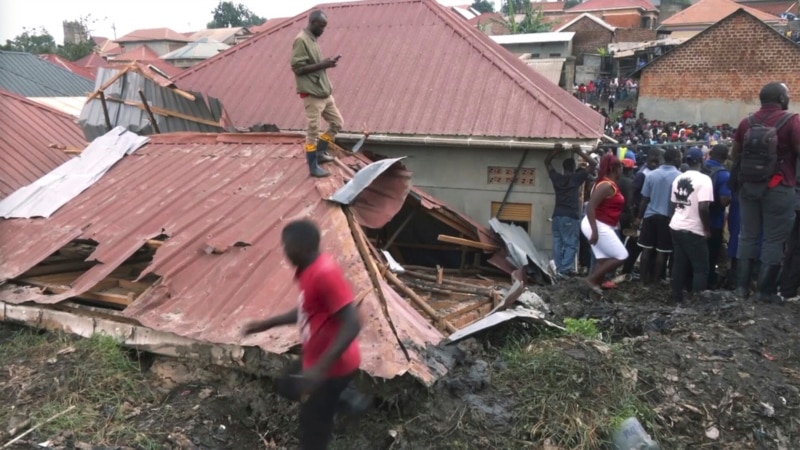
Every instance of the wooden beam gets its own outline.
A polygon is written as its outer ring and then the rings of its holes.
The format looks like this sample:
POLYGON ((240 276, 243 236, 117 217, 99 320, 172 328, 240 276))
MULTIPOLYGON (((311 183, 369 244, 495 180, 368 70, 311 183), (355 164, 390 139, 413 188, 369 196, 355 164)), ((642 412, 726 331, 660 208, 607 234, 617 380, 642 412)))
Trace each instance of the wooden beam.
POLYGON ((145 245, 149 248, 156 249, 160 248, 165 242, 165 241, 158 240, 154 239, 151 239, 146 241, 145 245))
POLYGON ((491 244, 487 244, 477 241, 445 235, 438 235, 438 241, 450 243, 468 247, 475 248, 488 251, 498 251, 500 248, 497 246, 491 244))
POLYGON ((453 334, 457 329, 450 322, 439 317, 436 311, 423 299, 401 281, 396 275, 389 271, 385 271, 385 277, 403 293, 417 306, 438 323, 442 324, 446 331, 453 334))
POLYGON ((490 300, 488 301, 482 301, 468 307, 462 308, 447 315, 444 319, 452 321, 466 314, 479 309, 483 307, 492 305, 492 301, 490 300))
MULTIPOLYGON (((174 117, 189 121, 203 124, 220 128, 222 128, 221 124, 217 122, 200 118, 175 111, 170 110, 156 106, 151 106, 152 112, 159 115, 174 117)), ((136 107, 145 111, 145 106, 141 103, 129 100, 125 100, 113 98, 107 98, 107 100, 117 103, 121 103, 130 106, 136 107)))
POLYGON ((160 130, 157 122, 151 109, 151 108, 146 99, 143 89, 139 89, 138 92, 139 95, 145 110, 148 116, 149 121, 150 121, 153 128, 155 134, 160 134, 160 130))
POLYGON ((388 240, 384 246, 383 245, 383 250, 387 250, 390 246, 391 247, 399 235, 416 215, 419 209, 414 209, 399 226, 388 240))
POLYGON ((467 236, 475 236, 477 239, 477 235, 475 230, 470 230, 463 226, 463 225, 448 217, 444 214, 439 211, 435 210, 427 211, 431 216, 453 229, 467 236))
MULTIPOLYGON (((89 291, 73 297, 88 300, 98 301, 114 305, 127 307, 133 300, 133 295, 124 295, 89 291)), ((50 292, 56 294, 62 294, 69 291, 72 288, 65 286, 60 286, 42 282, 35 279, 20 279, 19 282, 35 286, 44 288, 46 292, 50 292)))

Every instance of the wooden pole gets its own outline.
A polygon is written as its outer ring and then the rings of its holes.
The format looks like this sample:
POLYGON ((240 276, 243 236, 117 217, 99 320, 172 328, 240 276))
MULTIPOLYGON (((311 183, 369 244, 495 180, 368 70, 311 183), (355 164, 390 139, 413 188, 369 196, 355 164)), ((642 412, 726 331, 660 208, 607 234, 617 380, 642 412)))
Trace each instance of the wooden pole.
MULTIPOLYGON (((446 285, 456 286, 471 289, 477 289, 489 291, 490 289, 482 285, 475 285, 468 283, 445 279, 443 279, 441 284, 446 285)), ((434 282, 438 282, 438 277, 436 276, 408 270, 406 270, 403 274, 413 278, 434 282)))
POLYGON ((156 134, 160 134, 160 130, 156 120, 152 111, 145 97, 143 89, 139 89, 138 92, 143 104, 144 108, 147 113, 152 126, 156 134))
POLYGON ((109 132, 112 128, 109 114, 105 95, 103 91, 100 91, 99 95, 101 102, 102 108, 104 115, 105 122, 107 129, 109 132))
POLYGON ((386 279, 396 286, 404 294, 409 297, 410 300, 438 323, 441 322, 446 330, 451 333, 453 333, 458 330, 448 321, 441 319, 433 308, 423 299, 407 286, 394 274, 386 270, 385 275, 386 279))

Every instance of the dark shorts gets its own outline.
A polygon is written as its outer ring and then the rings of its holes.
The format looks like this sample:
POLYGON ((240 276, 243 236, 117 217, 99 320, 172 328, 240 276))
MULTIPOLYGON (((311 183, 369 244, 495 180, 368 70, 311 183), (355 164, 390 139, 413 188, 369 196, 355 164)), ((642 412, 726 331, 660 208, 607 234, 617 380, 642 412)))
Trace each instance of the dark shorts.
POLYGON ((656 214, 652 216, 645 218, 642 223, 638 243, 639 246, 646 249, 654 249, 657 251, 670 254, 673 250, 671 231, 669 227, 670 218, 666 216, 656 214))

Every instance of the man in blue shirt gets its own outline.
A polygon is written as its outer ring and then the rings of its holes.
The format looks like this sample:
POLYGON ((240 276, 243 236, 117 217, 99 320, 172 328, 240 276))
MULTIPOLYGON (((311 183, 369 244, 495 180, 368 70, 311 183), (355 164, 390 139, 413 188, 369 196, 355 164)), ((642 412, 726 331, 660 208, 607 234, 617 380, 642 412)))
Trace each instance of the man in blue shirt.
POLYGON ((702 171, 712 179, 714 191, 714 200, 710 206, 711 236, 708 240, 709 254, 710 258, 708 288, 715 289, 718 281, 718 276, 716 269, 722 247, 725 222, 725 216, 726 208, 730 205, 732 193, 727 185, 731 173, 725 168, 724 164, 729 155, 729 148, 722 144, 717 144, 712 149, 702 171))
POLYGON ((657 169, 647 174, 642 190, 642 199, 635 225, 641 224, 641 229, 638 244, 643 249, 640 264, 641 281, 647 286, 658 280, 664 271, 668 257, 673 250, 671 234, 669 226, 670 220, 670 203, 672 183, 680 174, 678 168, 681 164, 682 154, 677 148, 668 148, 664 155, 664 164, 657 169))

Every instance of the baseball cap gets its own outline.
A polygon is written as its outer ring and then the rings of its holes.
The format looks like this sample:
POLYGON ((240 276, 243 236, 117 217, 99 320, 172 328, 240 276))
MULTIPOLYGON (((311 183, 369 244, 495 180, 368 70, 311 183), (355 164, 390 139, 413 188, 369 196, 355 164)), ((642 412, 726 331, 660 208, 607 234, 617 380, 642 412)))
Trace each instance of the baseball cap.
POLYGON ((625 157, 622 161, 622 166, 625 168, 635 168, 635 163, 633 160, 626 158, 625 157))
POLYGON ((703 153, 701 149, 697 147, 691 147, 686 154, 686 159, 687 163, 691 163, 702 162, 704 157, 703 153))

